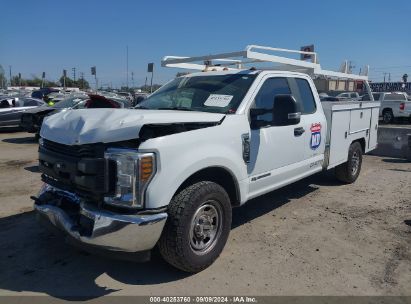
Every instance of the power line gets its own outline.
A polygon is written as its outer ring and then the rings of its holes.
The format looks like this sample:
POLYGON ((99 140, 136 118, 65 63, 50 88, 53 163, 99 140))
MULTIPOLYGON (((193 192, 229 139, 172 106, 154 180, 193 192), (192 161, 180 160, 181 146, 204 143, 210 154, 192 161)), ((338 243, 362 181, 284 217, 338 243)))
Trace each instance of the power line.
POLYGON ((376 70, 391 69, 407 68, 411 68, 411 65, 405 65, 401 66, 393 66, 377 67, 370 67, 370 70, 376 70))

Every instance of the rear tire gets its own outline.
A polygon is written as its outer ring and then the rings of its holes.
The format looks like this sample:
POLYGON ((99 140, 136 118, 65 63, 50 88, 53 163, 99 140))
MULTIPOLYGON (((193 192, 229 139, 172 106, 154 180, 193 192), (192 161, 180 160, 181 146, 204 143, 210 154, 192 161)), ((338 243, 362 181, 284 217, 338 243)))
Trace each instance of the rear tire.
POLYGON ((222 251, 228 238, 231 227, 232 212, 230 200, 226 191, 218 184, 208 181, 202 181, 187 187, 174 196, 169 206, 168 213, 168 218, 158 244, 159 249, 162 256, 168 263, 181 270, 193 273, 201 271, 211 265, 218 257, 222 251))
POLYGON ((362 153, 363 155, 361 144, 358 142, 353 142, 350 146, 348 153, 348 161, 340 165, 335 168, 335 172, 336 178, 340 181, 348 184, 355 182, 359 175, 361 170, 362 160, 362 153))
POLYGON ((394 116, 392 110, 388 109, 390 110, 384 110, 383 115, 383 121, 385 124, 389 124, 394 122, 394 116))

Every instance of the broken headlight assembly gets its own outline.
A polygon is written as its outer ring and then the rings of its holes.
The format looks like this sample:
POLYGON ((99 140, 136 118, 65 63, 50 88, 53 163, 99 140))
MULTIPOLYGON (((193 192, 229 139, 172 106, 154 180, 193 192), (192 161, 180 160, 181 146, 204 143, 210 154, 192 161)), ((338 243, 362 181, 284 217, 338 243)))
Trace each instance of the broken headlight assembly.
POLYGON ((122 149, 108 148, 105 153, 105 159, 114 164, 115 171, 113 175, 113 180, 108 181, 114 184, 114 195, 104 197, 104 201, 106 204, 131 208, 144 208, 144 201, 145 191, 149 183, 153 177, 156 171, 155 153, 140 153, 135 150, 127 149, 122 149))

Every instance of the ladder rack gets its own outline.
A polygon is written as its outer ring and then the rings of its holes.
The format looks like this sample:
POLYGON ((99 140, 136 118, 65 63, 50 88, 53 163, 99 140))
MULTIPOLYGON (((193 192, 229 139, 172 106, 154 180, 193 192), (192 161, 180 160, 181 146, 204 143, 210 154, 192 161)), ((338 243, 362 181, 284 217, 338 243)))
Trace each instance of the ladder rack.
POLYGON ((238 70, 245 69, 244 65, 248 64, 266 62, 280 64, 269 68, 263 68, 261 69, 282 70, 305 73, 314 78, 333 78, 359 80, 368 81, 368 65, 364 70, 364 74, 360 75, 326 70, 323 70, 318 62, 318 57, 316 52, 311 52, 254 45, 248 45, 244 50, 235 52, 215 54, 192 57, 168 56, 164 57, 161 63, 162 67, 169 67, 203 71, 214 70, 238 70), (309 55, 312 60, 308 61, 275 55, 272 53, 287 53, 305 55, 309 55))

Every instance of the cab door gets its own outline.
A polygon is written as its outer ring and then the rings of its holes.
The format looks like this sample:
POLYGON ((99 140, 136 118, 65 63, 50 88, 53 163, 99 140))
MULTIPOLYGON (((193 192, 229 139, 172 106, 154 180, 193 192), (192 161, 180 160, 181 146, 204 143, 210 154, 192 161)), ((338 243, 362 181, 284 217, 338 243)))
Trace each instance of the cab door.
POLYGON ((306 138, 303 131, 304 125, 301 123, 293 125, 279 126, 273 125, 273 103, 276 95, 288 94, 292 94, 287 77, 265 77, 262 81, 261 85, 254 98, 253 104, 251 105, 250 112, 252 114, 254 110, 267 110, 267 113, 250 117, 251 124, 250 139, 250 161, 247 166, 249 178, 249 197, 251 198, 279 187, 290 178, 303 174, 303 162, 306 157, 306 152, 303 147, 306 143, 306 138))
POLYGON ((267 77, 263 80, 251 106, 249 113, 253 113, 253 109, 268 109, 268 113, 251 117, 250 148, 250 161, 248 165, 250 198, 278 188, 309 175, 320 170, 322 165, 326 125, 323 112, 318 110, 311 85, 307 78, 278 77, 267 77), (283 126, 277 126, 272 123, 273 103, 276 95, 291 94, 299 105, 301 114, 299 123, 283 126))
POLYGON ((292 93, 295 98, 300 105, 301 115, 300 123, 304 131, 304 145, 300 148, 304 150, 304 166, 303 171, 308 175, 313 173, 313 171, 318 171, 322 169, 322 164, 324 159, 325 143, 327 126, 326 125, 326 118, 320 105, 320 101, 316 99, 313 93, 316 89, 313 83, 308 76, 306 77, 300 76, 302 77, 290 77, 288 79, 292 93))

